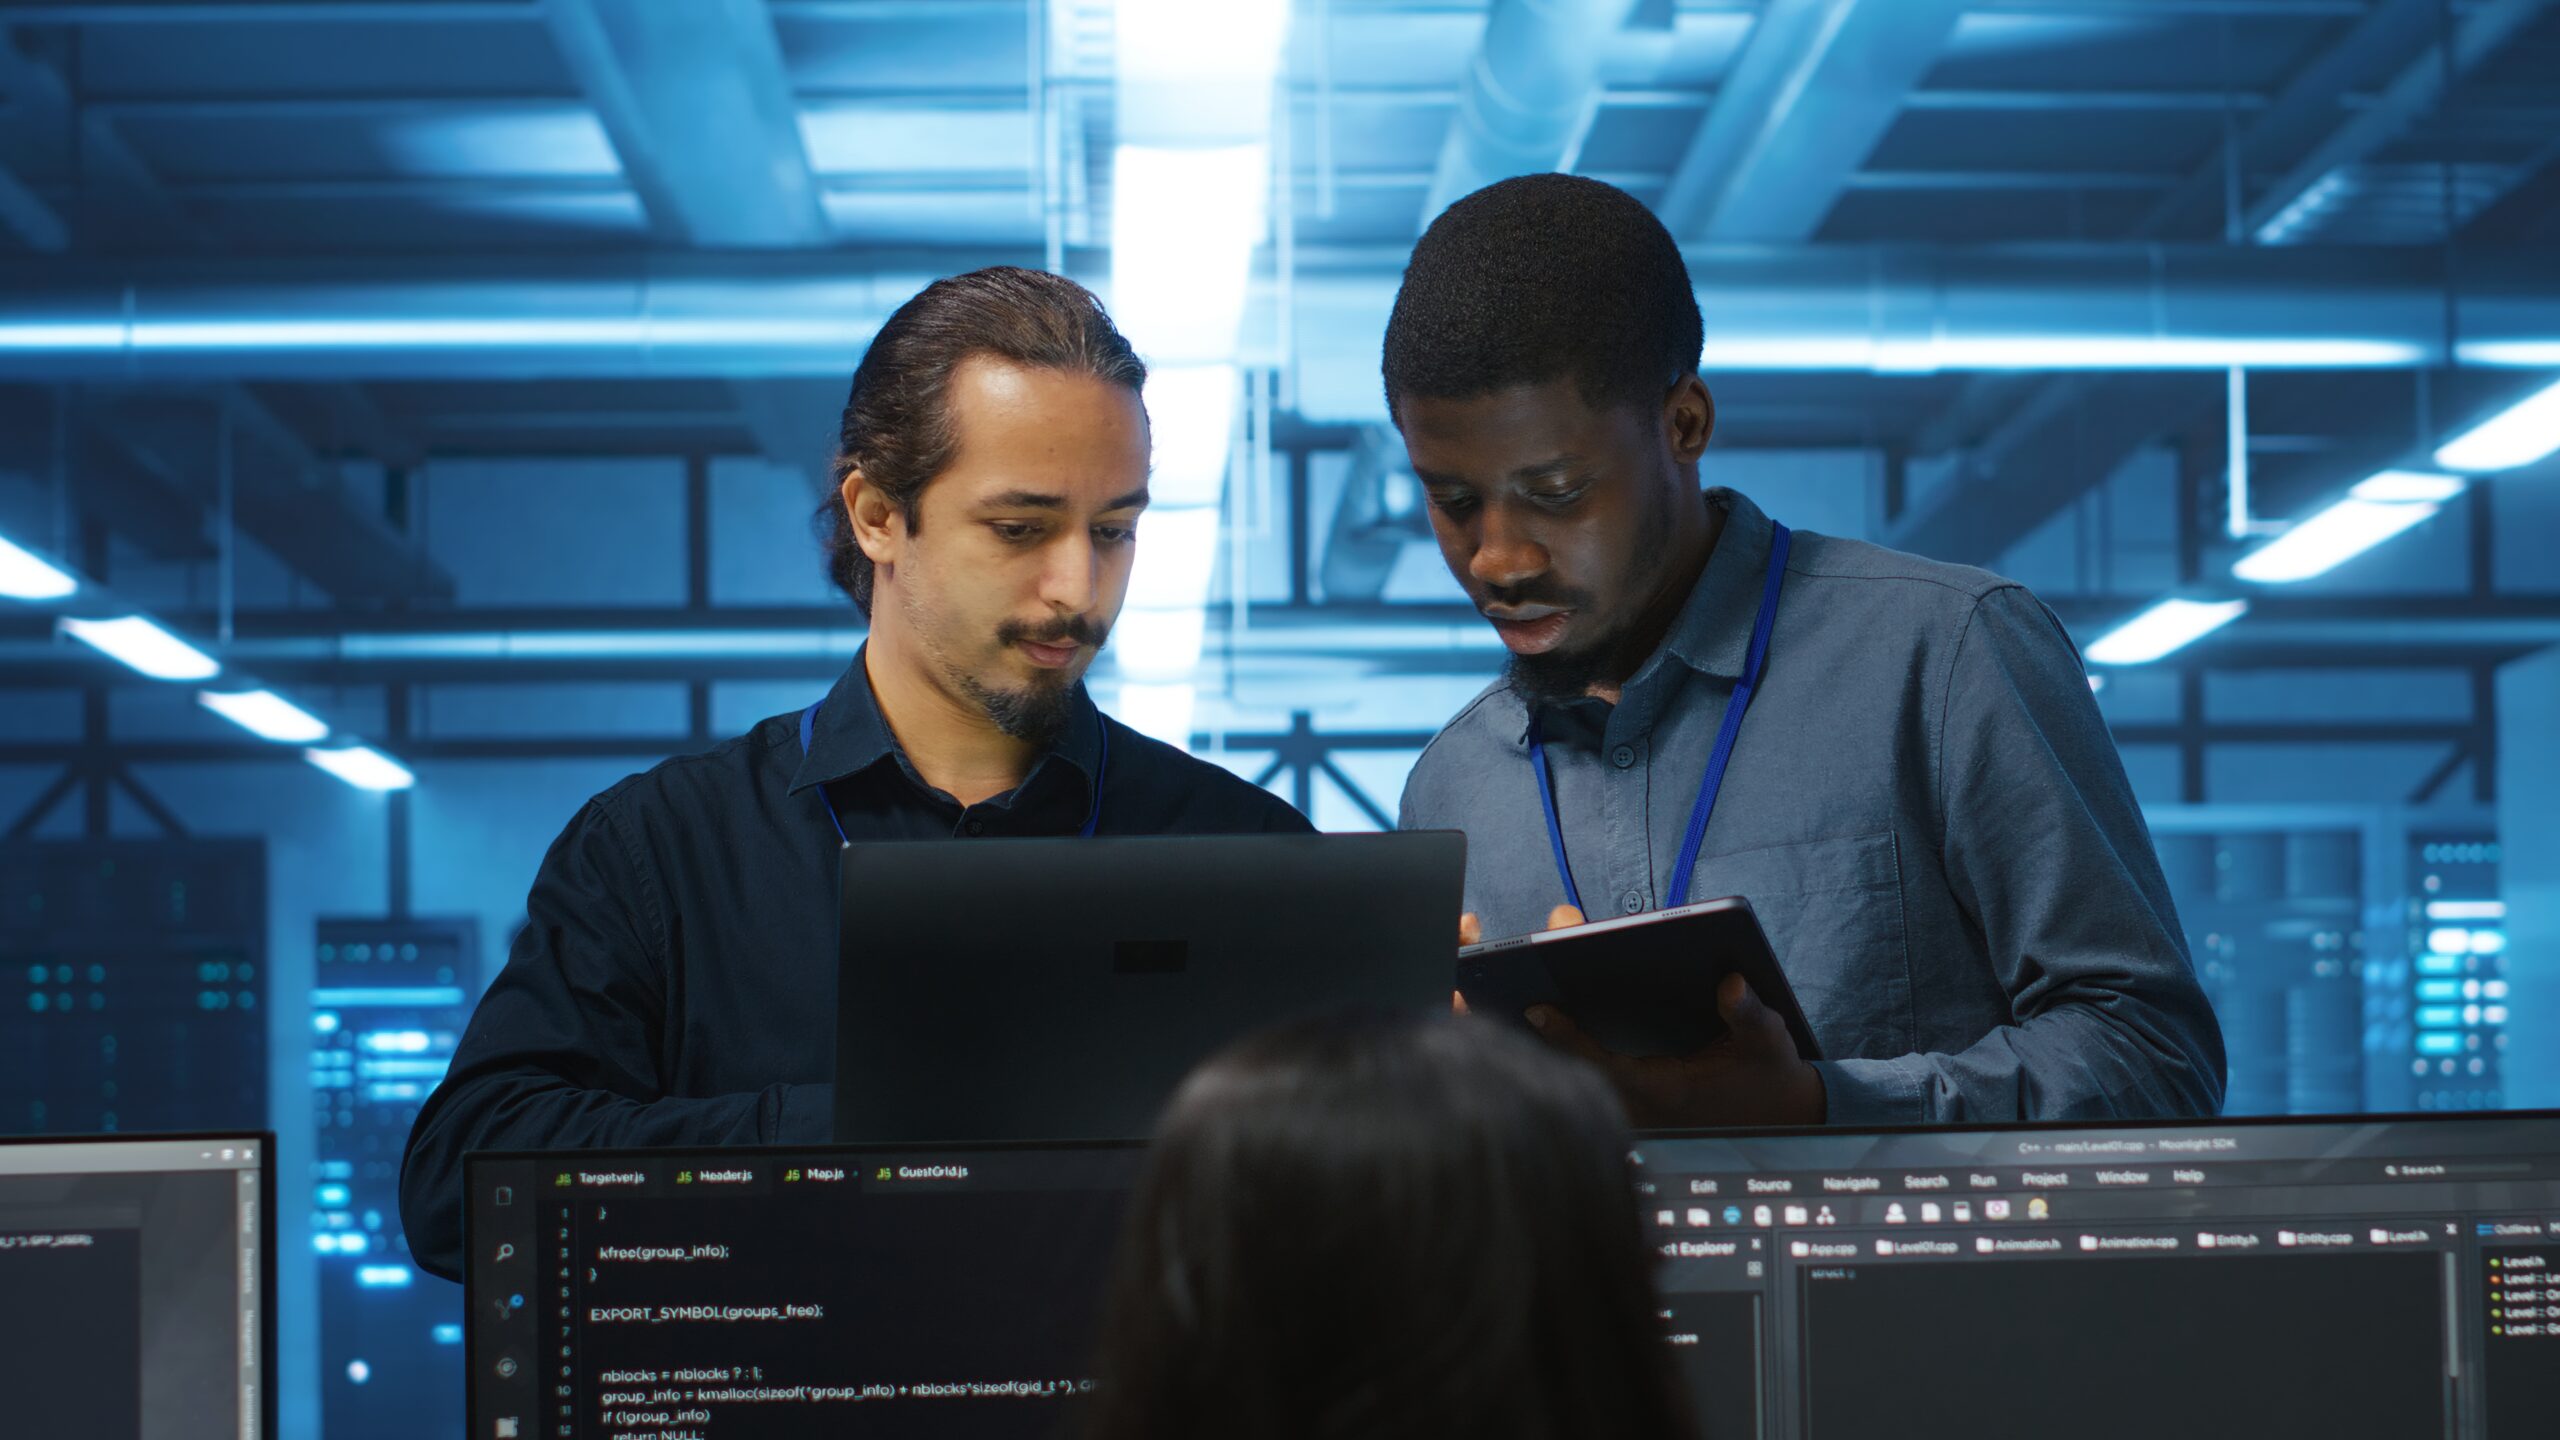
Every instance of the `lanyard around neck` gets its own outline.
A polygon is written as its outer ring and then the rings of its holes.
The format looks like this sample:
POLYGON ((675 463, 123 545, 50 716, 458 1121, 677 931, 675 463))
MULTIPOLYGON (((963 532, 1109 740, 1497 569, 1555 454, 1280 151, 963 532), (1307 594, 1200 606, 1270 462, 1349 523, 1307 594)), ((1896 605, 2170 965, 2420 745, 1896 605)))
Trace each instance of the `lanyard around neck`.
MULTIPOLYGON (((1764 585, 1742 673, 1730 698, 1693 807, 1664 908, 1677 908, 1687 903, 1692 873, 1738 737, 1739 730, 1765 668, 1775 613, 1791 543, 1791 532, 1784 524, 1775 524, 1764 585)), ((1551 782, 1541 728, 1533 712, 1529 733, 1529 758, 1536 781, 1556 869, 1568 902, 1588 917, 1572 875, 1551 782)))
MULTIPOLYGON (((1088 694, 1088 705, 1092 706, 1100 748, 1092 786, 1092 801, 1087 815, 1078 833, 1078 838, 1094 838, 1098 828, 1103 781, 1108 761, 1108 724, 1088 694)), ((824 698, 803 710, 800 720, 799 736, 804 757, 810 752, 815 724, 824 698)), ((820 800, 841 843, 851 844, 833 801, 823 783, 816 787, 820 800)))

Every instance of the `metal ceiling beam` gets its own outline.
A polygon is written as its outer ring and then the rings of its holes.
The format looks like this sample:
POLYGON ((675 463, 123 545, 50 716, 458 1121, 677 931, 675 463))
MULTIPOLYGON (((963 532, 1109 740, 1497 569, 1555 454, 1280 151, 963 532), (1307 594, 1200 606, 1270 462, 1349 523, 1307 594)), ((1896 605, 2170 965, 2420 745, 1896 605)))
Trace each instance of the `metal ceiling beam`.
POLYGON ((2094 376, 2057 379, 2040 388, 2013 418, 1965 457, 1963 472, 1898 521, 1885 541, 1889 546, 1956 563, 1988 565, 2103 480, 2136 450, 2209 411, 2222 392, 2219 378, 2182 373, 2110 377, 2102 385, 2094 376))
POLYGON ((593 106, 630 180, 662 237, 706 248, 796 248, 824 243, 833 237, 801 136, 795 102, 770 12, 760 0, 548 0, 543 10, 563 59, 593 106))
POLYGON ((1675 236, 1723 241, 1801 240, 1813 235, 1899 113, 1905 97, 1935 63, 1943 43, 1966 7, 1962 0, 1770 0, 1671 179, 1657 211, 1675 236))
POLYGON ((358 383, 340 382, 303 386, 251 386, 248 392, 265 408, 290 424, 315 454, 333 457, 361 456, 395 468, 413 468, 427 458, 423 440, 394 418, 358 383))
MULTIPOLYGON (((2243 222, 2248 235, 2258 235, 2332 173, 2359 163, 2406 132, 2413 121, 2440 104, 2447 69, 2443 45, 2439 39, 2401 69, 2376 103, 2358 112, 2248 204, 2243 222)), ((2457 79, 2469 73, 2545 12, 2552 0, 2486 0, 2454 23, 2451 68, 2457 79)))
POLYGON ((849 350, 843 363, 844 377, 782 377, 732 382, 729 388, 736 399, 742 424, 766 459, 803 472, 817 488, 829 482, 839 427, 854 358, 849 350))
MULTIPOLYGON (((2351 23, 2340 38, 2291 74, 2238 138, 2238 162, 2244 175, 2269 173, 2309 151, 2338 126, 2345 98, 2427 43, 2437 30, 2443 0, 2383 0, 2351 23)), ((2169 233, 2184 225, 2200 233, 2221 235, 2227 160, 2218 146, 2173 194, 2166 196, 2132 231, 2138 239, 2169 233)))
MULTIPOLYGON (((2166 419, 2143 404, 2110 401, 2108 419, 2094 430, 2072 418, 2087 404, 2087 382, 2064 377, 2023 389, 2000 376, 1976 378, 1943 417, 1921 434, 1914 453, 1937 454, 1973 439, 2005 403, 2014 405, 1967 464, 1967 472, 1925 512, 1906 515, 1894 530, 1895 544, 1985 563, 2103 480, 2133 451, 2170 433, 2166 419), (1992 524, 1978 535, 1966 516, 1992 516, 1992 524), (2051 464, 2067 461, 2038 476, 2018 467, 2051 464)), ((2367 130, 2362 114, 2340 127, 2341 100, 2438 33, 2443 0, 2382 0, 2353 20, 2341 37, 2297 70, 2252 118, 2227 155, 2219 148, 2145 216, 2128 238, 2144 241, 2181 227, 2220 235, 2232 164, 2248 175, 2282 165, 2310 149, 2315 156, 2337 150, 2339 136, 2367 130)), ((2320 170, 2300 182, 2293 195, 2317 180, 2320 170)), ((2254 210, 2243 235, 2258 228, 2254 210)), ((2388 132, 2395 135, 2407 123, 2404 116, 2388 132)))
POLYGON ((454 583, 415 543, 354 504, 330 466, 316 459, 295 432, 242 387, 232 387, 209 398, 132 395, 100 399, 91 428, 150 470, 186 487, 198 509, 217 497, 223 433, 219 408, 229 410, 234 514, 237 525, 304 578, 340 601, 397 601, 452 598, 454 583))
POLYGON ((1365 426, 1353 448, 1318 574, 1327 602, 1375 602, 1380 599, 1407 542, 1429 537, 1428 521, 1421 516, 1418 492, 1402 515, 1391 511, 1387 487, 1408 467, 1401 442, 1391 426, 1365 426))
MULTIPOLYGON (((235 522, 297 571, 336 597, 451 597, 452 581, 407 540, 355 508, 300 439, 245 388, 234 386, 219 395, 241 432, 234 436, 235 522)), ((222 462, 211 446, 220 426, 203 427, 190 437, 193 449, 136 430, 108 397, 85 397, 74 406, 73 456, 81 504, 112 530, 163 558, 197 560, 218 552, 205 542, 205 509, 217 490, 211 474, 222 462)), ((208 238, 103 115, 81 112, 62 73, 19 50, 14 34, 0 27, 0 85, 22 102, 77 119, 89 205, 80 217, 86 229, 148 234, 162 244, 201 247, 208 238)))
POLYGON ((0 167, 0 227, 4 227, 29 249, 46 253, 59 253, 68 247, 69 230, 59 214, 12 172, 0 167))
POLYGON ((1635 0, 1494 0, 1479 45, 1474 54, 1418 225, 1425 227, 1455 200, 1507 177, 1569 168, 1601 93, 1600 64, 1607 44, 1626 23, 1635 0))
POLYGON ((56 426, 62 427, 60 459, 67 498, 74 512, 157 560, 183 562, 210 559, 217 552, 206 534, 201 503, 189 488, 142 465, 97 433, 99 428, 73 404, 58 409, 53 395, 30 388, 0 392, 0 469, 41 478, 55 473, 56 426))
POLYGON ((0 12, 0 61, 0 88, 19 109, 47 116, 68 134, 76 133, 80 188, 68 215, 29 192, 22 200, 42 210, 12 218, 39 251, 64 252, 74 232, 83 232, 90 242, 122 235, 149 235, 158 247, 202 245, 205 232, 119 135, 111 119, 77 104, 67 80, 54 66, 24 52, 14 26, 26 23, 20 11, 0 12), (49 236, 54 243, 35 243, 49 236))
MULTIPOLYGON (((559 48, 593 106, 658 234, 671 241, 707 249, 808 249, 830 244, 835 236, 801 130, 796 98, 782 55, 772 13, 762 0, 550 0, 546 11, 559 48)), ((803 393, 758 382, 732 385, 747 428, 770 459, 821 477, 826 465, 803 393)))

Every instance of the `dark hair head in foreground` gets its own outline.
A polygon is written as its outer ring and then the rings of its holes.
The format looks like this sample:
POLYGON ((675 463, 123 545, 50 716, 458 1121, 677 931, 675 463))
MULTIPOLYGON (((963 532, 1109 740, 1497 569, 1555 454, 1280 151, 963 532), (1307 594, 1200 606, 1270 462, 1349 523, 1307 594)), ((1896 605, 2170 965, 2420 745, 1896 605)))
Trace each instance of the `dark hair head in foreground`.
POLYGON ((1552 173, 1509 178, 1461 198, 1435 219, 1413 251, 1387 326, 1383 358, 1384 385, 1391 416, 1407 396, 1463 400, 1515 386, 1567 379, 1594 409, 1632 405, 1652 410, 1675 382, 1696 372, 1702 349, 1702 321, 1685 263, 1672 236, 1641 201, 1599 180, 1552 173))
MULTIPOLYGON (((1092 292, 1063 275, 999 265, 937 280, 902 305, 878 330, 857 367, 840 419, 835 474, 859 468, 866 484, 896 499, 911 530, 920 523, 918 498, 927 483, 950 463, 960 440, 947 403, 949 382, 965 360, 986 356, 1045 371, 1090 376, 1141 393, 1147 369, 1092 292)), ((871 610, 874 566, 858 544, 845 505, 831 495, 819 513, 829 575, 867 616, 871 610)))
POLYGON ((1674 1437, 1693 1433, 1659 1312, 1631 1179, 1628 1136, 1616 1099, 1598 1074, 1489 1023, 1444 1017, 1346 1015, 1292 1023, 1238 1043, 1197 1070, 1171 1103, 1127 1222, 1110 1289, 1090 1434, 1096 1440, 1286 1437, 1674 1437))

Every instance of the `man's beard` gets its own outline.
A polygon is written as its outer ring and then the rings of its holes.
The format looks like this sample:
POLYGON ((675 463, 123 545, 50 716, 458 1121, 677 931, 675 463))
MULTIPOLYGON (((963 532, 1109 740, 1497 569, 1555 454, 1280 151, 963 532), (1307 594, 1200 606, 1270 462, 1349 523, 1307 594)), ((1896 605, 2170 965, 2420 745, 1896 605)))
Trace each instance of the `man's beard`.
MULTIPOLYGON (((1569 650, 1509 655, 1505 679, 1532 708, 1582 696, 1594 682, 1607 681, 1617 639, 1607 635, 1569 650)), ((1591 591, 1541 579, 1525 587, 1490 587, 1483 599, 1507 607, 1539 605, 1587 615, 1598 599, 1591 591)))
POLYGON ((1504 672, 1507 683, 1532 709, 1583 697, 1593 685, 1610 680, 1614 655, 1612 647, 1605 643, 1596 647, 1531 655, 1511 655, 1504 672))
MULTIPOLYGON (((1054 747, 1064 733, 1072 713, 1077 687, 1075 676, 1065 669, 1048 673, 1025 686, 1010 689, 991 686, 976 675, 947 666, 954 686, 983 712, 1004 734, 1045 749, 1054 747)), ((1098 626, 1082 616, 1034 627, 1010 620, 999 627, 997 639, 1007 649, 1024 642, 1055 645, 1082 643, 1099 650, 1108 637, 1108 626, 1098 626)))

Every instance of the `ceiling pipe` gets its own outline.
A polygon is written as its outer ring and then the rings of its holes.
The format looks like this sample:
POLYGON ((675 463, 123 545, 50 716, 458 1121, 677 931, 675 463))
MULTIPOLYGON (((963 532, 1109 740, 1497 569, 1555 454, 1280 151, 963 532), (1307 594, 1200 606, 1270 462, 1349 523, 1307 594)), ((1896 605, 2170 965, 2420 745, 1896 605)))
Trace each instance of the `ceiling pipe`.
MULTIPOLYGON (((723 257, 697 264, 353 264, 288 270, 253 264, 168 266, 83 281, 84 270, 0 268, 0 380, 451 379, 848 375, 878 323, 935 275, 985 262, 982 256, 872 270, 823 256, 723 257)), ((1706 247, 1688 253, 1706 323, 1706 371, 2164 370, 2405 368, 2443 363, 2446 304, 2429 254, 2210 247, 2023 246, 1958 249, 1863 247, 1706 247)), ((1303 412, 1323 418, 1376 418, 1378 346, 1404 257, 1398 251, 1303 255, 1292 293, 1303 412)), ((2538 254, 2468 254, 2458 320, 2463 365, 2560 368, 2560 278, 2538 254)), ((1248 307, 1247 365, 1276 360, 1268 303, 1248 307)))
POLYGON ((1504 178, 1567 168, 1587 129, 1600 91, 1602 54, 1634 9, 1634 0, 1494 0, 1480 46, 1474 54, 1420 219, 1424 227, 1453 201, 1504 178))

